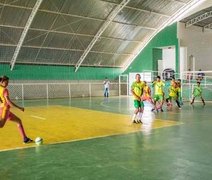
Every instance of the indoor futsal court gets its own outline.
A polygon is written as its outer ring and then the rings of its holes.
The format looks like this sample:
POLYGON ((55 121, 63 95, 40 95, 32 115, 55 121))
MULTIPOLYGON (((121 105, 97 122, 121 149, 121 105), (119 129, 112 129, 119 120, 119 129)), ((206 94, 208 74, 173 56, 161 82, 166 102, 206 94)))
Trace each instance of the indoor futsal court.
POLYGON ((212 127, 212 22, 212 0, 206 0, 31 0, 0 0, 0 166, 0 180, 116 180, 210 180, 212 176, 212 143, 211 139, 212 127))

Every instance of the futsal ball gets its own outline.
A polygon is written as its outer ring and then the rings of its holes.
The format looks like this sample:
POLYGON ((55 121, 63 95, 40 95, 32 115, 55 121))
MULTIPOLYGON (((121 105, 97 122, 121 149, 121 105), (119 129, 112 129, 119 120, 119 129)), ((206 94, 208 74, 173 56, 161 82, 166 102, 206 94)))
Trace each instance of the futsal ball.
POLYGON ((35 140, 35 144, 37 145, 41 145, 43 143, 43 139, 41 137, 37 137, 35 140))

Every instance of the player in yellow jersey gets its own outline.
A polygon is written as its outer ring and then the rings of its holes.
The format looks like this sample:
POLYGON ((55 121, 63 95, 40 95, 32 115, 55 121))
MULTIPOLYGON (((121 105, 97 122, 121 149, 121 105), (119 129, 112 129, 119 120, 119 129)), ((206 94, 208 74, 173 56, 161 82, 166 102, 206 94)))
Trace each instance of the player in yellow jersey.
POLYGON ((154 103, 151 97, 151 90, 146 81, 144 81, 144 85, 142 99, 144 101, 148 101, 153 104, 154 104, 154 103))
POLYGON ((173 82, 171 86, 169 88, 169 95, 167 99, 166 100, 168 109, 170 109, 171 111, 172 107, 172 100, 175 100, 179 108, 181 108, 180 105, 179 101, 178 100, 179 95, 180 91, 180 90, 177 83, 175 82, 173 82))
POLYGON ((163 113, 162 105, 163 106, 164 97, 164 93, 163 88, 165 85, 163 81, 162 82, 160 76, 157 76, 157 80, 152 83, 152 84, 154 88, 154 109, 153 107, 152 111, 156 110, 158 113, 158 111, 160 108, 163 113), (157 108, 157 103, 159 104, 157 108))
POLYGON ((12 106, 17 108, 21 110, 22 111, 24 111, 24 108, 22 107, 20 107, 11 101, 9 97, 9 92, 7 88, 9 82, 9 78, 6 76, 2 76, 4 77, 0 78, 0 98, 1 102, 0 107, 0 118, 1 116, 0 126, 1 128, 4 127, 5 124, 7 120, 8 120, 12 121, 16 123, 20 132, 22 136, 23 140, 24 143, 28 143, 32 142, 32 140, 26 136, 26 135, 21 119, 11 112, 10 111, 10 107, 12 106))
POLYGON ((181 83, 181 79, 178 79, 176 82, 177 84, 178 89, 179 87, 178 94, 179 92, 178 96, 178 100, 180 104, 181 107, 183 104, 182 95, 181 91, 182 91, 181 83))
POLYGON ((136 81, 132 83, 131 87, 131 91, 133 95, 134 99, 134 104, 135 110, 132 118, 132 122, 135 123, 142 123, 142 120, 141 120, 144 108, 144 104, 142 98, 144 84, 145 83, 140 80, 141 78, 140 74, 136 74, 136 81), (137 117, 137 121, 136 119, 137 117))

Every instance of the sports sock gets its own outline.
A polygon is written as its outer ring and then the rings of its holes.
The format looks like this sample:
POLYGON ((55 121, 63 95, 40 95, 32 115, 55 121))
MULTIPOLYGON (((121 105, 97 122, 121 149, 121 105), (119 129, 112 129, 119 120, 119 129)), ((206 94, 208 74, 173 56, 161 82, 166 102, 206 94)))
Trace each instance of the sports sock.
POLYGON ((132 121, 135 121, 136 119, 137 114, 133 114, 132 121))
POLYGON ((141 120, 142 118, 143 113, 141 112, 139 112, 138 115, 138 119, 141 120))

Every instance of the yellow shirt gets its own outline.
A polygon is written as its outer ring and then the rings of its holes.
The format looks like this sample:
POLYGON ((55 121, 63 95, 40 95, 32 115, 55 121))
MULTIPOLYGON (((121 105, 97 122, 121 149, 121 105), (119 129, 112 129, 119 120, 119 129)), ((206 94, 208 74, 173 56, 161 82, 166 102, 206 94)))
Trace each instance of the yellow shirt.
POLYGON ((137 100, 141 100, 139 99, 138 98, 139 96, 140 98, 143 93, 144 82, 140 81, 141 82, 135 82, 137 81, 133 82, 132 86, 131 87, 132 90, 137 96, 134 95, 134 99, 137 100))
POLYGON ((177 97, 179 92, 179 88, 178 87, 170 86, 169 91, 169 96, 173 97, 177 97))
POLYGON ((10 95, 9 94, 9 93, 7 89, 2 86, 0 86, 0 103, 1 101, 0 107, 5 107, 9 108, 10 107, 8 103, 7 102, 5 97, 10 95))
POLYGON ((143 89, 144 96, 149 96, 147 97, 151 96, 150 91, 150 87, 147 85, 145 85, 143 89))
POLYGON ((161 81, 157 82, 159 81, 154 81, 153 84, 155 89, 155 93, 154 91, 155 95, 163 95, 163 87, 166 85, 161 81))

